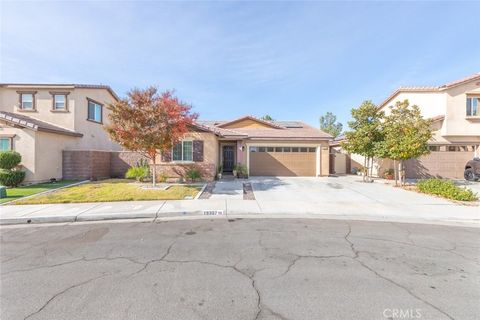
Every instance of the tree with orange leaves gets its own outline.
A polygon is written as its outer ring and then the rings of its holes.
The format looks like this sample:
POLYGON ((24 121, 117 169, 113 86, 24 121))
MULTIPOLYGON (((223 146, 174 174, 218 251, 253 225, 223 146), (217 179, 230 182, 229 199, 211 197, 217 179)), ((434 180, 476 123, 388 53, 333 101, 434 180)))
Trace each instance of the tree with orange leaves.
POLYGON ((109 114, 110 124, 106 126, 106 129, 112 139, 128 150, 139 152, 151 161, 152 165, 153 187, 156 187, 156 158, 159 151, 161 153, 170 150, 176 143, 182 139, 198 116, 197 114, 191 112, 191 106, 182 102, 170 91, 159 93, 157 87, 150 87, 144 90, 138 89, 134 89, 127 93, 127 97, 107 106, 111 113, 109 114))

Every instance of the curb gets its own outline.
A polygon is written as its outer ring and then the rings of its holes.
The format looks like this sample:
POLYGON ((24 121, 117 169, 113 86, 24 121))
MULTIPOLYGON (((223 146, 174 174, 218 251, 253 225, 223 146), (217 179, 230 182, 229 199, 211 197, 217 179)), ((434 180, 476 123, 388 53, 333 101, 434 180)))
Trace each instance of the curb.
POLYGON ((385 216, 359 216, 335 214, 294 214, 288 213, 266 214, 259 213, 239 214, 230 214, 226 213, 218 215, 205 215, 200 211, 181 212, 162 212, 161 216, 151 212, 124 214, 106 213, 82 216, 81 214, 77 216, 58 216, 28 217, 8 218, 0 220, 0 226, 18 226, 32 224, 78 223, 87 222, 128 221, 163 222, 170 221, 226 219, 224 220, 237 219, 309 219, 332 220, 347 220, 377 222, 414 223, 415 224, 429 224, 464 227, 480 228, 480 220, 469 220, 447 219, 442 220, 434 219, 427 219, 393 216, 389 217, 385 216))

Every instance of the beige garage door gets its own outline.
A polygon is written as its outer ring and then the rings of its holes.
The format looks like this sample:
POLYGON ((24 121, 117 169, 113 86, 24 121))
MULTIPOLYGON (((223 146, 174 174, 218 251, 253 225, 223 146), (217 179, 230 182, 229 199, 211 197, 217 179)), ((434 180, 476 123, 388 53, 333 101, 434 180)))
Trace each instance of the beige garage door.
POLYGON ((250 147, 250 160, 250 176, 315 176, 316 172, 316 148, 312 147, 250 147))

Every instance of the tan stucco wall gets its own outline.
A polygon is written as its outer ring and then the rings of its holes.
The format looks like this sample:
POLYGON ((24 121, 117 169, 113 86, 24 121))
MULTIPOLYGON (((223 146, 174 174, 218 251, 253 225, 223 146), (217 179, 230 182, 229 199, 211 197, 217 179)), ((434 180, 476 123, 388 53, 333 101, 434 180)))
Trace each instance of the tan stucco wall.
POLYGON ((110 140, 108 134, 104 129, 103 125, 101 124, 86 120, 88 115, 88 103, 87 98, 89 98, 103 104, 103 124, 105 125, 109 123, 108 115, 110 113, 106 105, 115 101, 107 90, 91 89, 74 89, 76 90, 71 94, 75 101, 75 131, 84 134, 83 138, 77 142, 76 146, 70 146, 69 149, 107 150, 113 150, 118 151, 122 149, 118 144, 110 140))
POLYGON ((43 132, 36 132, 35 164, 36 170, 35 181, 47 181, 51 178, 62 179, 62 151, 68 149, 68 146, 75 143, 79 138, 43 132))
POLYGON ((66 147, 71 150, 121 150, 121 147, 116 143, 111 141, 102 124, 87 121, 88 107, 87 97, 105 105, 103 106, 103 123, 108 124, 109 120, 108 116, 109 112, 106 105, 115 101, 114 97, 105 89, 88 89, 69 87, 40 87, 0 87, 0 111, 4 111, 16 113, 37 119, 66 129, 75 131, 84 135, 81 139, 77 139, 66 147), (36 91, 35 98, 36 110, 32 112, 27 112, 19 110, 19 95, 16 91, 36 91), (50 92, 69 92, 67 97, 68 101, 68 112, 52 112, 52 102, 53 98, 50 92))
POLYGON ((480 97, 480 82, 469 82, 471 83, 449 89, 445 92, 447 104, 447 116, 445 119, 445 129, 444 134, 448 136, 464 136, 464 141, 470 137, 476 141, 480 141, 480 117, 475 120, 469 120, 466 116, 466 103, 467 95, 474 95, 480 97))
POLYGON ((21 165, 23 170, 27 171, 26 172, 25 182, 34 181, 38 169, 35 165, 36 156, 35 158, 36 142, 36 132, 31 130, 25 130, 8 126, 0 121, 0 135, 15 135, 13 139, 13 149, 21 154, 22 158, 21 165))
MULTIPOLYGON (((203 163, 214 164, 217 168, 219 161, 218 157, 219 149, 219 145, 217 137, 215 134, 207 132, 189 132, 182 140, 200 140, 204 141, 204 152, 203 163)), ((158 154, 156 161, 157 163, 164 164, 161 160, 161 154, 158 154)))
POLYGON ((28 87, 26 88, 0 88, 0 111, 4 111, 17 113, 53 124, 70 130, 74 130, 74 100, 71 93, 73 89, 61 88, 32 88, 28 87), (19 95, 16 91, 36 91, 35 98, 36 111, 23 111, 19 109, 19 95), (52 91, 71 92, 67 97, 68 101, 68 112, 53 112, 52 109, 53 98, 50 92, 52 91))

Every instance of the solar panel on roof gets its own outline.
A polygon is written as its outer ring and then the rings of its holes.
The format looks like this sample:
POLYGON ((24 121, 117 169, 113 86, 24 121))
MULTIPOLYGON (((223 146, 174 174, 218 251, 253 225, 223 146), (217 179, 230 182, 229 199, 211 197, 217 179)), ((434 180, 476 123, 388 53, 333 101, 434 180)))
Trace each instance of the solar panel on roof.
POLYGON ((282 126, 289 128, 303 128, 303 125, 301 123, 294 121, 278 121, 277 123, 282 126))

